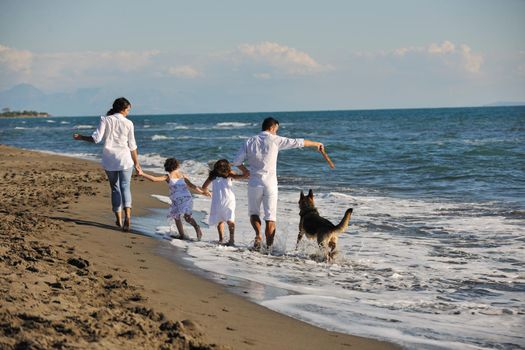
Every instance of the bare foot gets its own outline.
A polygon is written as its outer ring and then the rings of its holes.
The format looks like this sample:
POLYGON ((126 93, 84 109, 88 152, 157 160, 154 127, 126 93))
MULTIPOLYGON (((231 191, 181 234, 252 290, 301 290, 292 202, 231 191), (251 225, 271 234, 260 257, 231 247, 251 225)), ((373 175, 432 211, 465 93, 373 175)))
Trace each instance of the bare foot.
POLYGON ((261 241, 263 240, 256 238, 254 243, 253 250, 258 251, 262 250, 261 249, 261 241))
POLYGON ((115 213, 116 222, 115 222, 117 227, 121 228, 122 226, 122 212, 120 211, 116 212, 115 213))
POLYGON ((124 220, 124 225, 123 223, 122 230, 125 232, 129 232, 130 228, 130 221, 129 217, 126 217, 124 220))
POLYGON ((199 226, 197 226, 196 228, 197 238, 199 242, 202 238, 202 232, 199 226))

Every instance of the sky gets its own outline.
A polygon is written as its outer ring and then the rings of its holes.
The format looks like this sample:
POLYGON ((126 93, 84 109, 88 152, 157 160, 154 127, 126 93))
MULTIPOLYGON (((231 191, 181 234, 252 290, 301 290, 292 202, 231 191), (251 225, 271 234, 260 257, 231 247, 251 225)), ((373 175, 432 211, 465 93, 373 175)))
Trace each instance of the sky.
POLYGON ((0 0, 0 108, 46 108, 47 112, 59 115, 95 115, 104 112, 116 97, 125 96, 132 102, 134 113, 148 114, 247 112, 476 106, 502 101, 525 101, 525 0, 420 0, 322 1, 268 0, 255 2, 243 0, 201 1, 140 1, 0 0))

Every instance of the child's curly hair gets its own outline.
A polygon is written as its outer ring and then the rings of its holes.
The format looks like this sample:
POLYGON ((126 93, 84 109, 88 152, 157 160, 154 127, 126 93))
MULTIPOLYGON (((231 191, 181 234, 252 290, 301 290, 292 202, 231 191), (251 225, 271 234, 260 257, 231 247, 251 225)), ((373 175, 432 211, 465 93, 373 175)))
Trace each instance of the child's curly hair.
POLYGON ((171 172, 179 168, 179 162, 177 159, 173 158, 167 158, 164 164, 164 168, 166 172, 171 172))
POLYGON ((214 165, 213 170, 209 171, 209 175, 212 180, 218 177, 228 178, 229 175, 231 171, 231 169, 229 161, 225 159, 219 159, 214 165))

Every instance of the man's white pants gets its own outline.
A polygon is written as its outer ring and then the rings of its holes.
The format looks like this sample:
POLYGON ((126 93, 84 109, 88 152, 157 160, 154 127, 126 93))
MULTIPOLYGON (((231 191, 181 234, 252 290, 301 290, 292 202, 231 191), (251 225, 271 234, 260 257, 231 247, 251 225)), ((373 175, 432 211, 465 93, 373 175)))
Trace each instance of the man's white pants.
POLYGON ((272 187, 270 188, 261 186, 253 187, 248 185, 248 207, 250 216, 255 215, 260 216, 261 203, 262 204, 264 213, 263 219, 266 221, 276 221, 277 204, 278 196, 278 191, 277 187, 272 187))

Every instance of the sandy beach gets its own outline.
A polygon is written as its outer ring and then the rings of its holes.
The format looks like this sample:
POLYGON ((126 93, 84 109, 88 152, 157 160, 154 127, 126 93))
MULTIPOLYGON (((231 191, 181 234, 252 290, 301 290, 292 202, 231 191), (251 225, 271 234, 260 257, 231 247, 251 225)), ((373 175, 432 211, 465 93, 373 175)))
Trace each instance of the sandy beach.
MULTIPOLYGON (((396 349, 393 344, 324 330, 272 311, 226 291, 223 287, 188 272, 170 260, 154 253, 159 246, 168 243, 135 232, 124 233, 114 226, 114 218, 110 210, 109 190, 104 173, 99 164, 89 161, 17 149, 0 145, 0 272, 1 276, 0 349, 195 349, 396 349)), ((132 186, 134 215, 146 214, 147 209, 162 205, 149 194, 162 192, 161 185, 134 178, 132 186)))

